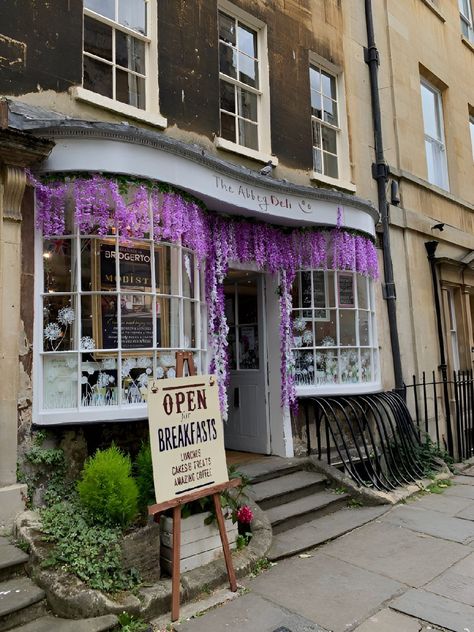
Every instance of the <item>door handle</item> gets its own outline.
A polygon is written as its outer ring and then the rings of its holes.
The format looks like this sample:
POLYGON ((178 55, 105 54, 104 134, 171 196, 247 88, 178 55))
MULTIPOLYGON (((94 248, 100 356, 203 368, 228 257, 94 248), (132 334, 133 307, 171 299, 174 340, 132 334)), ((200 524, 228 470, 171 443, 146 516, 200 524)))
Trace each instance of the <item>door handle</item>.
POLYGON ((234 403, 233 401, 234 408, 239 408, 240 406, 240 389, 237 387, 235 387, 234 390, 234 403))

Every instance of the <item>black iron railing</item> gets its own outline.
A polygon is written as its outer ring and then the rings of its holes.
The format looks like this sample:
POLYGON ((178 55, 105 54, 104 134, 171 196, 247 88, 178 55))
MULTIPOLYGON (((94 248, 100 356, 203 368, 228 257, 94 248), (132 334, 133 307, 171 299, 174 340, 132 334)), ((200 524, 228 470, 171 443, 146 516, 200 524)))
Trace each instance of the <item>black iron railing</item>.
POLYGON ((405 385, 406 399, 408 407, 412 412, 419 437, 423 432, 429 434, 432 440, 437 443, 439 448, 447 450, 452 458, 462 460, 474 456, 474 379, 473 370, 453 372, 452 379, 447 380, 437 379, 433 370, 430 382, 424 371, 420 380, 413 376, 411 384, 405 385), (446 439, 449 429, 447 424, 452 424, 451 433, 454 438, 452 449, 446 439))
MULTIPOLYGON (((418 430, 413 423, 408 409, 402 397, 393 392, 363 395, 311 397, 299 399, 301 413, 306 430, 307 448, 308 455, 315 454, 321 460, 344 469, 348 475, 360 485, 382 490, 390 490, 422 478, 426 473, 426 464, 420 461, 420 439, 418 430)), ((429 466, 436 467, 434 462, 429 466)))

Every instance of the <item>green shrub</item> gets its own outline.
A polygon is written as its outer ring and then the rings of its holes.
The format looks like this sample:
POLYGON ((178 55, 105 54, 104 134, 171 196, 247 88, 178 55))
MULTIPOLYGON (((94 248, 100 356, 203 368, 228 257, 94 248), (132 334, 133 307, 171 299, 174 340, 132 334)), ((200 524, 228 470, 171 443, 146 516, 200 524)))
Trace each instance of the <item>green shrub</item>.
POLYGON ((131 475, 131 463, 130 458, 122 453, 116 446, 112 446, 104 451, 98 450, 95 455, 87 460, 84 467, 81 480, 77 483, 77 488, 82 505, 88 510, 95 521, 99 523, 127 527, 136 517, 138 509, 138 487, 131 475))
POLYGON ((121 565, 121 551, 119 543, 121 533, 119 528, 94 525, 87 511, 78 503, 77 499, 72 498, 68 501, 63 501, 41 511, 43 539, 54 544, 54 549, 42 565, 48 567, 58 566, 72 573, 91 587, 108 592, 114 592, 130 589, 139 583, 139 578, 136 572, 125 572, 121 565))
POLYGON ((148 505, 155 503, 155 496, 152 461, 151 448, 149 443, 143 443, 137 456, 135 463, 135 470, 136 474, 135 478, 139 492, 139 502, 140 510, 145 511, 148 505))

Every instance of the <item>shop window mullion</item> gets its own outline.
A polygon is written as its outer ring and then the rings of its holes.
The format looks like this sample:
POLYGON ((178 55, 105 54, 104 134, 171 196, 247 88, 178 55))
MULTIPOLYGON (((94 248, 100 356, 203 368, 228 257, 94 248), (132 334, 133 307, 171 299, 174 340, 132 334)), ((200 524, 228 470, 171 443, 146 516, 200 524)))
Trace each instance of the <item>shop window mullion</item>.
POLYGON ((75 266, 77 278, 76 283, 76 347, 77 351, 76 355, 77 361, 77 366, 76 370, 77 378, 77 396, 76 409, 79 410, 81 406, 82 384, 81 380, 82 376, 82 363, 81 346, 80 342, 82 337, 82 298, 82 260, 81 239, 79 227, 76 227, 76 233, 73 242, 75 244, 76 256, 75 266))

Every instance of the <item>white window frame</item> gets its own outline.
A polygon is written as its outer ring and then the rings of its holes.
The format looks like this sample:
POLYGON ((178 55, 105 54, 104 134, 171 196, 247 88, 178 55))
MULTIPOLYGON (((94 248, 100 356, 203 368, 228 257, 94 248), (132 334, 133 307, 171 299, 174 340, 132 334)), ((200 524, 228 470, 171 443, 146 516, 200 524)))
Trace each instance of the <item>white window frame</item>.
MULTIPOLYGON (((306 385, 296 384, 297 395, 303 396, 327 394, 345 394, 374 392, 380 390, 381 386, 379 353, 376 315, 374 281, 370 278, 355 272, 329 269, 316 268, 311 270, 305 269, 298 272, 323 271, 325 275, 326 291, 331 281, 327 273, 332 272, 333 291, 336 298, 334 306, 327 306, 328 312, 333 311, 336 324, 336 336, 335 345, 330 347, 315 344, 315 329, 313 326, 313 345, 293 347, 293 353, 304 352, 313 353, 314 378, 315 383, 306 385), (352 273, 353 279, 354 305, 350 310, 355 312, 355 333, 356 341, 354 345, 348 346, 338 344, 340 326, 339 311, 350 309, 344 306, 339 306, 339 274, 347 275, 352 273), (358 359, 358 370, 361 375, 361 354, 363 350, 370 354, 370 364, 372 372, 372 381, 342 382, 340 357, 345 351, 357 349, 358 359), (337 381, 333 383, 316 383, 316 353, 327 351, 333 351, 337 358, 337 381), (369 345, 360 345, 359 314, 365 312, 368 316, 369 330, 369 345), (357 283, 365 283, 367 290, 367 307, 359 307, 357 283)), ((315 323, 329 321, 331 317, 325 318, 307 318, 302 315, 305 310, 316 310, 322 308, 314 306, 314 294, 312 285, 312 307, 293 306, 293 319, 301 317, 308 322, 315 323)))
POLYGON ((427 178, 428 182, 449 192, 449 179, 446 148, 444 124, 442 92, 424 78, 420 79, 420 97, 422 101, 422 107, 423 127, 425 143, 425 151, 427 170, 427 178), (423 109, 423 104, 422 89, 424 88, 433 94, 435 98, 435 110, 434 115, 438 122, 439 132, 440 136, 436 138, 427 133, 423 109), (428 157, 426 149, 427 144, 433 147, 437 153, 433 155, 438 157, 437 164, 434 165, 434 172, 430 174, 429 167, 428 157))
POLYGON ((472 7, 471 0, 458 0, 459 10, 460 14, 461 30, 462 36, 471 42, 474 42, 474 28, 472 7), (464 3, 466 3, 467 7, 467 13, 465 10, 464 3))
MULTIPOLYGON (((44 350, 43 298, 47 295, 56 297, 71 296, 76 297, 75 308, 74 336, 78 341, 80 337, 81 307, 81 297, 95 294, 82 288, 81 257, 76 255, 74 271, 77 286, 75 290, 46 294, 44 283, 43 248, 44 238, 39 230, 35 233, 35 278, 34 282, 35 294, 33 360, 33 421, 40 425, 50 425, 104 421, 144 419, 147 414, 147 403, 125 403, 101 406, 96 405, 86 406, 81 405, 81 368, 82 356, 88 352, 80 349, 78 343, 75 350, 51 351, 44 350), (44 400, 44 371, 43 360, 46 355, 53 356, 75 357, 77 364, 77 405, 72 408, 45 408, 43 404, 44 400)), ((188 298, 182 293, 183 263, 182 251, 190 251, 179 244, 169 244, 179 250, 177 278, 180 290, 178 294, 171 293, 162 296, 180 301, 180 316, 179 340, 181 344, 184 340, 184 322, 183 301, 190 301, 194 310, 196 345, 191 349, 195 354, 199 354, 202 370, 207 370, 207 312, 204 296, 203 272, 198 268, 195 254, 193 272, 195 291, 194 297, 188 298)), ((131 349, 119 347, 103 351, 117 358, 117 375, 119 379, 123 360, 127 357, 152 354, 154 376, 157 367, 153 352, 174 354, 177 350, 183 350, 185 346, 160 348, 156 346, 152 349, 131 349)), ((151 250, 151 275, 153 291, 142 294, 152 298, 152 314, 156 312, 155 303, 162 294, 156 290, 155 271, 155 249, 159 244, 150 239, 134 240, 149 243, 151 250)), ((81 234, 77 228, 74 234, 55 237, 50 239, 72 238, 80 246, 80 239, 92 237, 102 239, 101 236, 81 234)), ((118 257, 116 257, 116 278, 119 278, 118 257)), ((120 309, 117 313, 118 328, 121 326, 120 309)), ((157 336, 155 319, 153 319, 153 336, 157 336)), ((121 390, 123 385, 117 383, 117 388, 121 390)), ((127 294, 126 289, 122 289, 122 294, 127 294)))
MULTIPOLYGON (((81 86, 72 88, 71 92, 76 99, 95 105, 114 112, 164 128, 167 126, 167 120, 160 114, 159 107, 158 80, 157 0, 145 0, 146 4, 147 28, 147 36, 118 23, 85 7, 82 14, 145 42, 145 110, 102 95, 81 86)), ((115 67, 115 59, 109 64, 115 67)), ((83 58, 85 54, 83 50, 83 58)))
MULTIPOLYGON (((351 192, 356 192, 356 186, 351 180, 351 174, 349 140, 347 118, 347 108, 345 92, 344 74, 342 67, 331 63, 323 57, 314 52, 310 51, 309 56, 309 66, 314 66, 333 76, 336 84, 336 99, 338 111, 338 126, 334 126, 319 119, 311 114, 311 121, 314 119, 331 128, 337 130, 337 140, 338 178, 334 178, 318 172, 313 169, 311 175, 312 180, 335 186, 351 192)), ((310 81, 310 73, 308 68, 308 81, 310 81)))
MULTIPOLYGON (((267 45, 267 29, 265 23, 245 11, 225 0, 220 0, 217 10, 240 22, 244 25, 256 32, 259 69, 259 85, 257 89, 219 72, 219 82, 224 81, 231 83, 257 95, 257 123, 258 149, 253 149, 221 137, 217 135, 214 140, 216 147, 229 151, 237 153, 261 162, 272 161, 274 165, 278 165, 278 159, 271 154, 270 102, 269 67, 267 45)), ((219 103, 219 122, 221 112, 219 103)))

